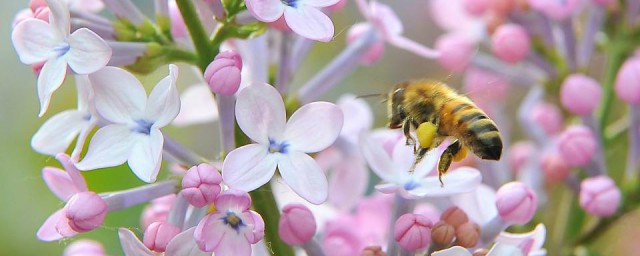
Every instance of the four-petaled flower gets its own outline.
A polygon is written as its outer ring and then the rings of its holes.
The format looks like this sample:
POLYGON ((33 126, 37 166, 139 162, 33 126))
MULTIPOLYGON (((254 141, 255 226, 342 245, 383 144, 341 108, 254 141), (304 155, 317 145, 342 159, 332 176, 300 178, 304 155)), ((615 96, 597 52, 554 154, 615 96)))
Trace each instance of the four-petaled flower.
POLYGON ((67 5, 59 0, 47 0, 50 10, 49 23, 38 19, 30 19, 23 21, 16 25, 12 33, 12 41, 21 61, 26 64, 44 63, 37 80, 38 94, 41 106, 39 116, 43 116, 48 107, 52 93, 59 88, 65 78, 68 65, 76 74, 89 74, 95 72, 105 66, 111 58, 112 51, 105 41, 92 31, 86 28, 81 28, 70 34, 70 15, 67 5))
POLYGON ((149 183, 154 182, 159 171, 162 158, 162 151, 164 139, 160 129, 170 123, 178 114, 180 107, 180 99, 175 84, 179 69, 174 65, 169 65, 169 74, 156 85, 147 99, 143 86, 133 75, 122 69, 114 67, 106 67, 95 73, 88 75, 95 92, 95 104, 96 110, 104 120, 113 123, 99 129, 91 140, 87 154, 76 166, 81 170, 89 170, 120 165, 127 161, 133 172, 142 180, 149 183))
POLYGON ((256 143, 243 146, 230 152, 223 163, 223 179, 230 187, 246 191, 251 191, 265 184, 272 178, 277 166, 284 181, 299 195, 314 204, 319 204, 327 200, 327 178, 316 162, 307 153, 317 152, 328 147, 335 141, 339 134, 343 123, 343 114, 339 107, 334 104, 326 102, 316 102, 305 105, 295 112, 287 123, 284 103, 281 96, 276 89, 267 84, 253 84, 242 90, 237 99, 235 112, 238 124, 244 133, 256 143))

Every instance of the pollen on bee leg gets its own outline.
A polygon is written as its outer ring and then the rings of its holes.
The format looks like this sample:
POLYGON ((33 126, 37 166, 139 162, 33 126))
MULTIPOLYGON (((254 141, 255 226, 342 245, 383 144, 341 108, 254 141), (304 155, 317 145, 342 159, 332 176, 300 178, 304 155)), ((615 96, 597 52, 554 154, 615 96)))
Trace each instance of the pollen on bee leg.
POLYGON ((416 130, 416 134, 421 148, 428 148, 431 146, 434 139, 436 135, 437 129, 436 125, 430 122, 425 122, 420 124, 416 130))
POLYGON ((467 155, 468 150, 467 150, 465 146, 461 147, 459 151, 453 156, 453 162, 458 162, 463 160, 467 155))

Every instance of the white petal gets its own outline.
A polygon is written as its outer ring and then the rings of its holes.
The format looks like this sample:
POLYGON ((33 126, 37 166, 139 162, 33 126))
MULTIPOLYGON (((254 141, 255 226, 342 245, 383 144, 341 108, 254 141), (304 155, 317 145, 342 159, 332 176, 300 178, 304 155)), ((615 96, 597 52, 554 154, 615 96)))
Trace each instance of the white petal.
POLYGON ((114 123, 131 124, 134 118, 142 118, 146 104, 146 94, 142 85, 137 78, 127 71, 120 68, 107 66, 94 73, 89 75, 89 79, 93 88, 95 96, 95 104, 97 112, 106 120, 114 123))
POLYGON ((152 129, 149 135, 137 133, 133 133, 133 139, 135 142, 132 146, 128 159, 128 163, 134 173, 139 178, 143 181, 149 183, 155 182, 157 176, 161 165, 163 141, 164 142, 162 133, 157 129, 152 129))
POLYGON ((40 153, 54 156, 59 153, 65 152, 71 143, 82 130, 88 127, 89 123, 86 114, 75 110, 68 110, 59 113, 47 120, 34 135, 31 141, 31 145, 33 149, 40 153))
POLYGON ((315 7, 327 7, 335 4, 339 2, 341 0, 298 0, 297 3, 298 4, 300 5, 301 4, 307 5, 315 7))
POLYGON ((488 253, 487 256, 524 256, 524 255, 521 250, 517 247, 512 245, 500 243, 496 243, 491 249, 488 253))
POLYGON ((397 141, 394 147, 392 155, 392 160, 396 169, 399 174, 398 175, 407 177, 410 175, 417 177, 423 177, 434 171, 437 163, 442 151, 437 148, 433 149, 426 153, 426 154, 421 161, 415 168, 412 174, 409 171, 411 167, 415 161, 415 155, 413 151, 413 146, 406 145, 405 138, 397 141))
POLYGON ((80 111, 89 113, 90 111, 91 105, 90 101, 93 97, 93 90, 91 84, 87 75, 76 75, 75 78, 76 85, 78 97, 77 109, 80 111))
POLYGON ((19 23, 13 30, 11 37, 13 45, 21 61, 26 64, 32 64, 44 61, 58 54, 54 48, 62 43, 62 38, 56 35, 49 24, 39 19, 30 19, 19 23))
POLYGON ((364 99, 357 98, 353 95, 349 94, 340 97, 340 98, 337 102, 343 112, 344 119, 343 127, 341 131, 341 137, 345 138, 357 145, 357 140, 361 132, 370 130, 373 124, 373 114, 370 107, 364 99))
POLYGON ((496 193, 494 189, 486 185, 482 184, 473 192, 458 194, 451 197, 452 203, 466 212, 472 221, 481 225, 486 223, 495 217, 498 213, 495 204, 496 193))
POLYGON ((282 16, 284 9, 284 4, 279 0, 246 0, 245 2, 248 10, 255 18, 261 21, 266 22, 273 22, 282 16))
POLYGON ((286 119, 285 107, 281 96, 275 88, 267 84, 261 83, 254 83, 241 91, 237 97, 235 115, 239 126, 245 134, 255 142, 265 145, 269 145, 269 136, 272 139, 279 139, 285 129, 286 119))
POLYGON ((334 33, 334 27, 331 19, 321 11, 313 7, 304 5, 300 5, 295 8, 285 6, 284 15, 287 25, 296 33, 303 37, 318 41, 327 42, 332 40, 334 33))
POLYGON ((375 189, 380 192, 386 194, 390 194, 395 193, 402 188, 396 184, 389 183, 385 183, 383 184, 379 184, 375 186, 375 189))
POLYGON ((154 88, 150 94, 147 103, 145 115, 146 120, 154 120, 153 127, 160 128, 165 126, 171 122, 178 114, 180 110, 180 98, 176 86, 176 81, 178 74, 178 66, 171 64, 169 67, 169 75, 160 81, 154 88))
POLYGON ((320 204, 326 201, 328 194, 328 183, 325 174, 315 161, 315 160, 305 153, 297 151, 289 151, 278 163, 278 167, 283 180, 299 195, 311 203, 316 204, 320 204))
POLYGON ((334 104, 326 102, 313 102, 303 106, 292 115, 286 125, 284 136, 284 140, 290 144, 291 149, 301 151, 307 153, 317 152, 328 147, 334 143, 340 133, 344 119, 342 112, 338 106, 334 104))
POLYGON ((125 162, 130 153, 132 145, 132 133, 127 126, 120 125, 108 125, 98 130, 91 139, 87 154, 76 166, 79 170, 91 170, 101 168, 116 166, 125 162))
POLYGON ((236 149, 230 152, 226 157, 223 164, 222 172, 223 180, 229 187, 246 191, 251 191, 267 183, 274 175, 277 164, 275 155, 269 154, 266 146, 258 144, 249 144, 236 149))
POLYGON ((378 142, 369 134, 363 133, 360 137, 360 148, 363 155, 365 159, 375 174, 379 176, 382 180, 393 183, 401 181, 396 177, 395 170, 396 166, 394 166, 390 156, 387 153, 382 146, 382 142, 378 142))
POLYGON ((175 236, 168 244, 165 251, 164 256, 211 256, 211 253, 202 252, 195 241, 194 236, 194 232, 197 227, 193 227, 186 230, 175 236))
POLYGON ((524 233, 515 233, 503 232, 494 240, 498 243, 508 244, 519 247, 523 244, 526 240, 533 239, 533 244, 531 247, 531 252, 537 251, 541 249, 545 241, 546 235, 546 227, 542 224, 537 224, 535 229, 530 232, 524 233))
POLYGON ((65 36, 69 35, 70 25, 70 14, 66 2, 61 0, 47 0, 47 4, 50 10, 49 22, 61 35, 65 36))
POLYGON ((40 101, 41 106, 39 116, 43 116, 48 108, 52 94, 56 90, 61 86, 65 78, 66 74, 67 67, 67 63, 65 59, 60 57, 53 57, 46 61, 39 75, 37 80, 38 94, 40 101))
POLYGON ((151 251, 137 238, 133 232, 128 229, 124 228, 119 228, 118 233, 120 240, 121 246, 125 256, 155 256, 160 254, 155 253, 151 251))
POLYGON ((463 167, 450 172, 443 177, 444 186, 441 186, 437 176, 430 176, 422 180, 418 188, 408 191, 409 194, 419 197, 427 196, 434 197, 449 196, 473 191, 481 184, 481 176, 480 172, 473 168, 463 167))
POLYGON ((466 249, 460 246, 453 246, 453 247, 435 252, 430 255, 432 256, 471 256, 472 254, 466 249))
POLYGON ((204 84, 192 85, 184 91, 181 96, 180 103, 181 104, 180 111, 172 123, 177 126, 182 126, 210 122, 218 119, 218 109, 214 98, 208 86, 204 84))
POLYGON ((112 53, 111 49, 104 40, 92 31, 86 28, 80 28, 70 35, 68 43, 69 42, 70 49, 66 55, 67 60, 71 69, 78 74, 89 74, 94 72, 105 66, 110 60, 112 53))

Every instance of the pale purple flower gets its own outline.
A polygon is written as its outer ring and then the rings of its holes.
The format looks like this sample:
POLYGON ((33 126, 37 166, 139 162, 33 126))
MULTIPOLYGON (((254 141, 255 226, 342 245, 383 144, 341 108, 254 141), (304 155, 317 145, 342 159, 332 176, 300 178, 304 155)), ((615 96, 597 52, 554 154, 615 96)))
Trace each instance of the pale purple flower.
POLYGON ((193 237, 194 232, 196 228, 194 227, 182 232, 175 236, 167 245, 164 253, 155 252, 146 247, 144 243, 138 239, 134 233, 130 229, 120 228, 118 231, 121 245, 124 255, 147 256, 162 256, 160 255, 169 256, 210 256, 213 254, 200 251, 193 237))
POLYGON ((251 199, 248 193, 240 190, 230 189, 221 194, 215 201, 216 211, 204 217, 197 226, 194 232, 194 237, 200 249, 209 252, 213 252, 217 255, 235 255, 242 256, 251 254, 251 245, 260 241, 264 236, 264 222, 261 216, 254 211, 250 210, 251 204, 251 199))
POLYGON ((343 122, 343 113, 336 105, 326 102, 315 102, 303 106, 291 116, 287 123, 286 119, 285 108, 282 98, 275 88, 267 84, 253 84, 239 93, 236 104, 236 118, 239 126, 246 135, 256 143, 243 146, 230 152, 225 159, 222 172, 224 181, 232 188, 248 191, 253 190, 265 184, 272 178, 277 166, 284 181, 298 194, 312 203, 319 204, 326 200, 328 193, 326 176, 316 162, 307 153, 317 152, 331 145, 339 135, 343 122))
POLYGON ((437 175, 427 176, 434 172, 438 160, 443 150, 436 148, 426 154, 423 159, 415 168, 413 173, 409 172, 414 162, 414 158, 413 147, 405 144, 404 138, 394 140, 392 148, 390 152, 386 151, 383 144, 385 129, 380 132, 369 134, 363 134, 360 138, 360 145, 362 153, 372 169, 385 183, 376 186, 377 190, 384 193, 398 193, 406 198, 436 197, 447 196, 473 191, 481 182, 481 176, 478 170, 468 167, 462 167, 454 170, 450 170, 443 178, 444 186, 441 186, 437 175))
POLYGON ((51 11, 48 23, 38 19, 31 19, 18 23, 12 33, 12 42, 22 62, 28 64, 45 63, 38 77, 37 86, 41 107, 39 116, 43 116, 48 107, 52 93, 61 85, 66 75, 67 67, 78 74, 90 74, 105 66, 111 57, 111 50, 104 40, 87 28, 81 28, 70 34, 70 17, 68 7, 59 0, 48 0, 48 4, 51 11))
POLYGON ((103 119, 113 123, 99 129, 91 140, 87 154, 76 166, 82 170, 89 170, 120 165, 127 161, 133 172, 142 180, 148 183, 154 182, 159 171, 162 158, 163 136, 160 129, 171 122, 179 112, 180 101, 175 84, 178 73, 177 65, 169 65, 170 74, 158 83, 147 98, 143 87, 133 75, 122 69, 114 67, 107 67, 89 76, 95 92, 95 105, 97 111, 103 119))
MULTIPOLYGON (((542 247, 545 241, 546 237, 546 227, 542 224, 537 224, 535 228, 531 231, 526 233, 516 233, 502 232, 495 240, 496 244, 495 244, 490 252, 497 252, 496 248, 503 245, 507 245, 515 247, 524 255, 529 256, 546 256, 546 250, 542 247)), ((503 254, 494 254, 497 255, 505 255, 503 254)))
POLYGON ((247 8, 256 19, 265 22, 274 22, 283 16, 289 28, 296 33, 303 37, 319 41, 328 42, 333 38, 334 32, 334 27, 330 18, 319 9, 323 7, 327 7, 335 4, 340 0, 245 0, 247 8))
POLYGON ((429 4, 429 15, 438 26, 448 32, 466 36, 470 40, 473 42, 477 42, 481 39, 486 36, 486 26, 482 18, 471 14, 466 9, 464 0, 433 0, 428 2, 429 4))

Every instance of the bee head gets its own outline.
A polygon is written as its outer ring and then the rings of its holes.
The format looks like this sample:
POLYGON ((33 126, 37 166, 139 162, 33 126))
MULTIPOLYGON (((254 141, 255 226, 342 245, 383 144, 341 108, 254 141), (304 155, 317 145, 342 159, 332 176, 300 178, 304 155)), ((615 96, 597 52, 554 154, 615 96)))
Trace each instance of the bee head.
POLYGON ((388 128, 393 129, 400 128, 403 122, 406 117, 402 104, 404 100, 404 90, 405 92, 404 86, 400 85, 399 86, 395 86, 393 90, 388 94, 387 102, 389 118, 388 128))

